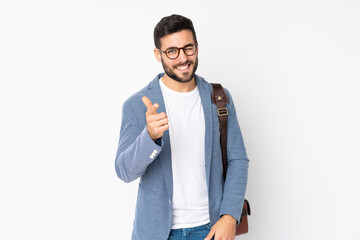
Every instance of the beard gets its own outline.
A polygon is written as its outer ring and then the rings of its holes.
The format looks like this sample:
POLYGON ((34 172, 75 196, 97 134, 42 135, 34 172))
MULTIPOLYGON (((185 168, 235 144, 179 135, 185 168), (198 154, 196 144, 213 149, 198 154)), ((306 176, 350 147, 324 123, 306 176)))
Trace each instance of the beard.
POLYGON ((198 58, 197 56, 195 62, 189 61, 184 62, 186 63, 179 64, 173 67, 173 68, 186 64, 191 64, 193 66, 193 70, 191 72, 187 72, 179 74, 179 75, 174 72, 166 63, 165 64, 162 57, 161 59, 162 65, 165 72, 168 76, 174 80, 179 82, 184 83, 190 82, 193 78, 198 66, 198 58))

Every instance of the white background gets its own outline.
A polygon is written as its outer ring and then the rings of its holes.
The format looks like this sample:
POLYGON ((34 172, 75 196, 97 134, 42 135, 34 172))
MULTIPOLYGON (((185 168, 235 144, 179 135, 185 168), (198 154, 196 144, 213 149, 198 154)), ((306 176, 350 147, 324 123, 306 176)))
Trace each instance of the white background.
POLYGON ((250 161, 247 197, 251 202, 250 232, 238 239, 319 240, 360 239, 359 217, 360 213, 359 121, 360 37, 360 2, 347 0, 263 1, 133 1, 132 3, 112 0, 14 1, 0 0, 0 111, 0 240, 34 239, 38 240, 83 239, 130 239, 137 189, 137 181, 127 184, 116 178, 114 163, 120 126, 122 104, 129 96, 143 87, 163 69, 153 56, 153 28, 162 17, 176 12, 193 19, 199 42, 199 67, 197 73, 211 82, 220 82, 232 92, 250 161))

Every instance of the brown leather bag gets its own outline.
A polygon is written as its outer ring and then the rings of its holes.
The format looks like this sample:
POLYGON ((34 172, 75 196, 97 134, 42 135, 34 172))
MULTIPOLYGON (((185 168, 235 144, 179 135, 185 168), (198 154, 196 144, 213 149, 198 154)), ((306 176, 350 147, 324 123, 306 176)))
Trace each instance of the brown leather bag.
MULTIPOLYGON (((222 153, 222 161, 224 170, 223 175, 224 179, 226 178, 227 166, 227 120, 228 110, 226 106, 228 102, 228 98, 224 90, 221 85, 222 84, 212 83, 213 88, 212 97, 212 103, 216 105, 219 118, 220 128, 220 141, 222 153)), ((247 216, 251 214, 249 202, 245 198, 244 202, 241 218, 239 223, 236 228, 236 235, 244 234, 248 232, 248 220, 247 216)))

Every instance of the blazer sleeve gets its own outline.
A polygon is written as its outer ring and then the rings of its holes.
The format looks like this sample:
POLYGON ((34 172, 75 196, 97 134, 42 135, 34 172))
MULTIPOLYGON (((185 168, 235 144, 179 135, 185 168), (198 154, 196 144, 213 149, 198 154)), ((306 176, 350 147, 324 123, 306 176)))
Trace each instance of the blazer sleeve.
POLYGON ((227 173, 224 185, 223 196, 220 211, 220 217, 225 214, 228 214, 234 217, 239 223, 242 211, 246 189, 248 176, 248 170, 249 160, 247 156, 245 147, 242 135, 239 124, 237 119, 235 107, 231 96, 228 90, 225 89, 227 96, 228 94, 229 101, 227 105, 228 111, 228 125, 227 148, 227 173))
MULTIPOLYGON (((142 126, 138 120, 135 109, 128 100, 123 104, 122 115, 122 119, 120 131, 120 135, 115 162, 116 175, 125 182, 131 182, 144 174, 148 165, 153 162, 161 151, 163 143, 161 139, 158 141, 159 145, 152 140, 147 130, 147 127, 142 126)), ((145 119, 145 112, 143 117, 145 119)))

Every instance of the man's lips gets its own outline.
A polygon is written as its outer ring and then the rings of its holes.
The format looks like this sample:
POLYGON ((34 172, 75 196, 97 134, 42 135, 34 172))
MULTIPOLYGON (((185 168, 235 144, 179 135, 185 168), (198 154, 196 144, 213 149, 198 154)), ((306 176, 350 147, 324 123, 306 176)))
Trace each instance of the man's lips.
POLYGON ((183 72, 188 70, 191 64, 192 63, 185 63, 187 64, 179 65, 175 67, 178 71, 183 72))

